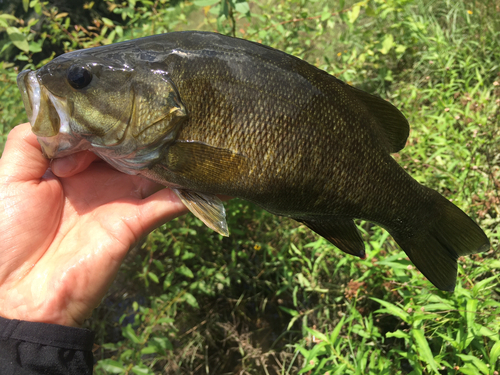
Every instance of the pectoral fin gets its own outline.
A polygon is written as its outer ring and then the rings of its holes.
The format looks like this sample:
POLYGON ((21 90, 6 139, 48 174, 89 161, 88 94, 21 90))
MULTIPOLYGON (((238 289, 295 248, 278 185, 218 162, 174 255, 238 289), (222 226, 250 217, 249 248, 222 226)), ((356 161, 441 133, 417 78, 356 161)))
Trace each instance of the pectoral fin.
POLYGON ((229 236, 229 233, 225 217, 225 209, 221 200, 217 196, 213 195, 205 194, 187 190, 177 189, 172 189, 188 209, 206 225, 213 230, 224 236, 229 236))
POLYGON ((328 221, 296 220, 304 224, 312 230, 329 241, 341 250, 346 253, 357 256, 364 259, 366 255, 363 241, 357 228, 353 221, 348 219, 343 219, 332 221, 328 221))

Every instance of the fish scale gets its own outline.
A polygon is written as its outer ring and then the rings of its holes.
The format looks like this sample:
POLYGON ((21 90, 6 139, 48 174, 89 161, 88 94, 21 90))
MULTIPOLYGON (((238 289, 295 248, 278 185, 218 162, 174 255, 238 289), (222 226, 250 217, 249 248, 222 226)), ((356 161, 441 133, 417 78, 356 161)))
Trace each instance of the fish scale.
POLYGON ((50 157, 60 157, 88 148, 122 172, 142 175, 173 189, 185 205, 206 224, 223 235, 228 235, 224 208, 216 194, 223 194, 249 200, 275 214, 290 217, 304 224, 348 254, 365 257, 364 243, 353 221, 359 219, 371 221, 387 229, 417 267, 437 287, 444 290, 454 290, 458 256, 488 250, 489 242, 483 231, 462 211, 436 192, 420 184, 404 171, 390 155, 404 147, 409 133, 409 124, 401 112, 385 100, 357 89, 297 58, 277 50, 248 41, 205 32, 181 32, 161 35, 65 54, 35 72, 20 72, 18 82, 26 108, 45 154, 50 157), (75 72, 86 71, 75 85, 69 74, 70 68, 75 72), (38 113, 31 108, 44 108, 38 113))

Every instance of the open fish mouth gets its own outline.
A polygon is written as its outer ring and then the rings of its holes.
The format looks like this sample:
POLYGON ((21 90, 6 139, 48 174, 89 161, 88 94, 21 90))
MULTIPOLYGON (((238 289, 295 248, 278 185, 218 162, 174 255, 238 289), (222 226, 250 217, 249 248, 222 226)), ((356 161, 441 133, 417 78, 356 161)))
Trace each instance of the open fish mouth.
POLYGON ((42 149, 44 155, 48 158, 56 158, 64 156, 86 148, 82 139, 75 138, 71 132, 70 121, 66 100, 53 95, 47 88, 41 85, 36 71, 25 70, 18 75, 17 82, 19 88, 21 92, 23 101, 33 132, 37 137, 42 149))

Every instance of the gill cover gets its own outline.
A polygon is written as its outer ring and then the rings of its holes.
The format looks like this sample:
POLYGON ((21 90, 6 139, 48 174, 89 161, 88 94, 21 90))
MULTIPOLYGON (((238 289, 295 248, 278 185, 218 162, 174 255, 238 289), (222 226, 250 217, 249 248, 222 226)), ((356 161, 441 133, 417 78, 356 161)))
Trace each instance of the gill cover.
POLYGON ((166 72, 146 66, 135 67, 123 62, 94 56, 79 51, 66 54, 54 60, 35 72, 24 71, 19 75, 18 82, 34 133, 38 136, 45 155, 51 158, 57 158, 84 149, 90 149, 121 171, 132 174, 156 161, 160 157, 163 146, 175 139, 181 120, 187 116, 185 108, 173 83, 166 72))

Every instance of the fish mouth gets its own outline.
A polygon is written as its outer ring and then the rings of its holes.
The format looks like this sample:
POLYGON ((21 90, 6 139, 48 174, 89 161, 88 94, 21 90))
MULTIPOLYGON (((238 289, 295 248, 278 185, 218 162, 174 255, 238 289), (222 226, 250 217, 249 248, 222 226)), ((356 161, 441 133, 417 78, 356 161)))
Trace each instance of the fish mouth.
POLYGON ((41 85, 36 71, 24 70, 17 76, 17 83, 22 95, 23 102, 30 122, 32 127, 32 131, 36 136, 42 148, 43 154, 49 159, 62 157, 80 150, 86 149, 84 141, 80 138, 75 138, 71 131, 70 122, 70 118, 67 107, 67 101, 63 98, 58 97, 49 91, 45 86, 41 85))

